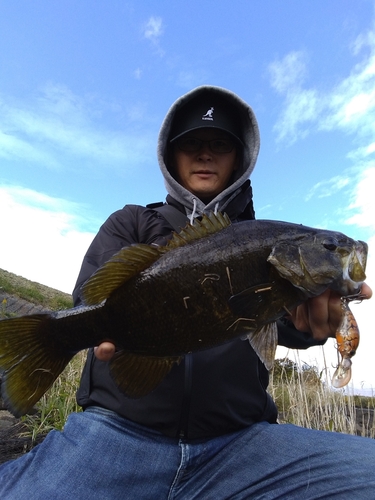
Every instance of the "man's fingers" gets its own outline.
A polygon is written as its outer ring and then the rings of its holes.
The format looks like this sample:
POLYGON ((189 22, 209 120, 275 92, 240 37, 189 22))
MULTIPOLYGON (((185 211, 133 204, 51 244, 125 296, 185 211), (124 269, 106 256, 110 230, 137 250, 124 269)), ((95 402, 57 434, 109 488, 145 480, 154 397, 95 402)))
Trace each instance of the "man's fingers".
POLYGON ((335 335, 336 329, 339 325, 342 317, 342 313, 340 296, 329 290, 327 290, 319 296, 309 299, 292 311, 291 319, 298 330, 311 333, 315 339, 322 340, 335 335))

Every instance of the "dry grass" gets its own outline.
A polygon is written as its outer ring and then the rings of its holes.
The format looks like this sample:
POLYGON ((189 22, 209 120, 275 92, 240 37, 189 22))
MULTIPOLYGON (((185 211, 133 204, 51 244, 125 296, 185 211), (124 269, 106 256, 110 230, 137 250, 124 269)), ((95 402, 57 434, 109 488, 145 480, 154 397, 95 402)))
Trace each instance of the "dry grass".
MULTIPOLYGON (((269 392, 275 400, 280 413, 279 423, 291 423, 304 427, 323 430, 339 432, 375 438, 375 397, 353 396, 347 396, 341 391, 331 390, 330 385, 321 380, 321 376, 314 367, 303 370, 298 369, 297 364, 287 359, 277 360, 275 369, 271 374, 269 392)), ((30 415, 23 418, 29 430, 27 434, 35 439, 38 435, 47 433, 50 429, 62 429, 68 415, 72 412, 81 410, 77 404, 75 397, 86 356, 86 353, 79 353, 71 362, 52 387, 37 405, 38 411, 35 415, 30 415)))
POLYGON ((342 391, 333 390, 328 380, 321 380, 323 371, 320 375, 313 366, 306 370, 300 370, 297 365, 292 362, 286 363, 287 367, 282 367, 284 360, 278 360, 278 370, 274 370, 271 375, 271 382, 268 390, 276 402, 279 410, 279 419, 281 423, 292 423, 303 427, 358 435, 375 438, 375 423, 374 419, 375 405, 375 397, 370 397, 347 395, 342 391))

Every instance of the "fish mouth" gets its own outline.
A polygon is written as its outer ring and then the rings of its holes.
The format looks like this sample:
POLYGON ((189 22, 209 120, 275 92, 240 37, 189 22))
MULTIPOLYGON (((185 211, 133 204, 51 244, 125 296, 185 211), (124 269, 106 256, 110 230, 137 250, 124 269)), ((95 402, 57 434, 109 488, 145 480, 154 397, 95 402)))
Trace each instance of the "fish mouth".
POLYGON ((354 282, 362 282, 366 279, 365 268, 366 268, 367 254, 364 250, 363 246, 356 246, 353 250, 349 256, 347 263, 347 270, 349 278, 354 282))
POLYGON ((358 242, 349 254, 341 257, 343 268, 342 281, 341 286, 338 286, 337 290, 343 297, 350 296, 355 296, 360 294, 361 286, 366 278, 365 270, 367 259, 367 245, 362 242, 358 242))
POLYGON ((367 262, 367 258, 368 246, 365 242, 358 241, 352 253, 353 255, 353 259, 351 263, 351 267, 349 264, 349 275, 353 280, 358 281, 362 281, 366 278, 365 271, 367 262))

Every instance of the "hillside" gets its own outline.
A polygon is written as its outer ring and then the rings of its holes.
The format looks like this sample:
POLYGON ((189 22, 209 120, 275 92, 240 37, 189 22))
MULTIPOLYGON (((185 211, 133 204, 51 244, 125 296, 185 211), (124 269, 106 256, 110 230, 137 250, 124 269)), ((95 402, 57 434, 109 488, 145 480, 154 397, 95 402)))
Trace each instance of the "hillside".
POLYGON ((4 270, 0 269, 0 296, 1 308, 0 315, 18 315, 29 314, 35 312, 39 312, 42 310, 57 310, 72 307, 72 299, 70 295, 44 285, 26 279, 22 277, 4 270))

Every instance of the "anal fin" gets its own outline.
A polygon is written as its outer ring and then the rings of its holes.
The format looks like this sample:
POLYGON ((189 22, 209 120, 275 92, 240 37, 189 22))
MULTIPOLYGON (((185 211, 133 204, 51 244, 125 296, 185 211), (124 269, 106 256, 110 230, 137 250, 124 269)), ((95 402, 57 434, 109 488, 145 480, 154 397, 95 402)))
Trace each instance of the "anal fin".
POLYGON ((115 382, 123 393, 127 396, 135 399, 145 396, 157 387, 169 372, 175 363, 179 363, 182 357, 154 357, 134 354, 123 351, 119 351, 110 362, 110 372, 115 382))

